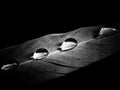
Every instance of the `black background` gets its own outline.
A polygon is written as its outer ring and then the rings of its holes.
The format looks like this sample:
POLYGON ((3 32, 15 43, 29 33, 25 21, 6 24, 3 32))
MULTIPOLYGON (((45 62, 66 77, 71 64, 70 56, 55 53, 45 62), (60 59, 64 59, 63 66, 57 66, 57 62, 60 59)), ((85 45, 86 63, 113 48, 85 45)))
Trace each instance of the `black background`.
POLYGON ((115 9, 111 7, 111 8, 106 6, 105 8, 103 7, 97 8, 96 6, 98 5, 94 5, 93 8, 91 4, 90 6, 85 5, 77 6, 78 5, 73 6, 57 7, 57 5, 49 7, 50 6, 45 7, 32 5, 25 6, 27 5, 21 6, 18 4, 14 5, 16 6, 3 6, 1 9, 1 16, 0 43, 1 43, 0 48, 24 42, 25 41, 40 37, 47 34, 56 33, 66 32, 72 30, 82 27, 99 25, 104 24, 108 24, 116 22, 120 21, 119 20, 119 14, 114 11, 118 11, 116 7, 115 9), (87 6, 86 8, 84 7, 87 6))
MULTIPOLYGON (((23 7, 21 5, 17 7, 17 4, 14 8, 14 6, 7 7, 3 6, 2 9, 1 13, 0 42, 0 48, 2 48, 17 44, 36 38, 41 37, 41 36, 53 33, 61 33, 76 29, 82 27, 99 25, 103 24, 107 24, 111 25, 111 23, 118 22, 119 20, 119 16, 115 11, 110 8, 106 7, 109 9, 103 8, 97 9, 96 7, 97 5, 90 8, 93 5, 85 5, 81 6, 81 3, 78 7, 76 4, 74 8, 74 6, 64 8, 60 7, 56 8, 57 4, 55 7, 43 6, 45 7, 33 6, 32 5, 23 7)), ((108 58, 103 61, 98 62, 87 67, 81 69, 81 70, 71 74, 67 77, 60 78, 56 80, 51 80, 53 81, 49 82, 43 84, 23 85, 24 86, 36 88, 46 88, 50 89, 51 87, 54 88, 69 88, 73 87, 74 89, 79 88, 79 89, 84 88, 88 88, 95 87, 99 88, 104 86, 109 87, 113 85, 117 86, 117 82, 119 78, 119 66, 118 68, 119 53, 108 58)), ((13 85, 9 84, 5 85, 5 86, 10 85, 10 87, 13 87, 14 85, 14 82, 10 81, 13 85)), ((20 84, 17 86, 22 87, 20 84)))

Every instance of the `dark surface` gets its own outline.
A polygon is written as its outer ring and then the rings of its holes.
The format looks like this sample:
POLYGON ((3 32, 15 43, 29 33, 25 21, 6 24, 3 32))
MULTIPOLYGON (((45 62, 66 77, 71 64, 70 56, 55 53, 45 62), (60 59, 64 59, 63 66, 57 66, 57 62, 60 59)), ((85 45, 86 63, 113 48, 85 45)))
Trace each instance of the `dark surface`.
POLYGON ((79 11, 69 9, 65 11, 59 10, 59 9, 54 11, 48 10, 46 12, 46 9, 41 12, 40 12, 36 10, 21 8, 14 8, 10 9, 8 8, 4 8, 2 14, 1 21, 2 23, 0 29, 0 48, 5 47, 11 45, 18 44, 26 41, 29 40, 40 37, 47 34, 54 33, 61 33, 76 29, 81 27, 85 27, 98 25, 105 24, 110 24, 111 26, 111 23, 118 22, 119 20, 119 16, 117 13, 113 13, 105 10, 105 11, 100 12, 100 10, 86 10, 85 8, 85 10, 81 8, 81 10, 79 7, 79 11))

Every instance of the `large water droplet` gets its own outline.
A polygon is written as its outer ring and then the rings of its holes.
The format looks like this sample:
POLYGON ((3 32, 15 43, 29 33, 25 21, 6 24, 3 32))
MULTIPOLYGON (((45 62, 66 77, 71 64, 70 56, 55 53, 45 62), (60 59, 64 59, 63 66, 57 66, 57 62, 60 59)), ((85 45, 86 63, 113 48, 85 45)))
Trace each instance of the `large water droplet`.
POLYGON ((69 38, 65 40, 58 49, 58 50, 63 51, 67 51, 72 49, 76 47, 77 45, 77 40, 73 38, 69 38))

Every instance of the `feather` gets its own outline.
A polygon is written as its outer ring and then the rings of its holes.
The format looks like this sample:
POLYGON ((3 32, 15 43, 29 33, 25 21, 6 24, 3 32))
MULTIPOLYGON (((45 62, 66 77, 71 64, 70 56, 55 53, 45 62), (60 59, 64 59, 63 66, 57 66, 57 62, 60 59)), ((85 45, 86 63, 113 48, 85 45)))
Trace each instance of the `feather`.
POLYGON ((110 29, 108 28, 104 28, 104 30, 102 26, 102 30, 100 27, 93 26, 91 27, 87 27, 81 28, 68 32, 60 34, 52 34, 46 35, 42 37, 27 41, 21 44, 10 47, 5 48, 0 50, 0 55, 1 63, 0 65, 2 70, 8 70, 13 69, 12 66, 17 66, 17 68, 11 73, 20 73, 17 78, 19 81, 19 79, 35 81, 41 82, 53 79, 53 78, 57 78, 65 75, 80 69, 81 68, 103 59, 119 51, 120 51, 120 31, 118 30, 112 35, 112 31, 109 32, 110 34, 101 37, 101 35, 106 34, 106 31, 110 29), (20 63, 17 65, 13 62, 14 63, 10 63, 8 62, 12 59, 16 59, 15 60, 20 63), (98 35, 95 38, 94 35, 98 35))

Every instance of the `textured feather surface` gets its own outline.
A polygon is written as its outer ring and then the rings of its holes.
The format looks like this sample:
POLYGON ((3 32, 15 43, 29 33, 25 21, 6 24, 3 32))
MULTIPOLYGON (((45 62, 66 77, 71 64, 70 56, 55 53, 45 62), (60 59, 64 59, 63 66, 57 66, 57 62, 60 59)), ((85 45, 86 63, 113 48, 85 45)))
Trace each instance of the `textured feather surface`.
POLYGON ((9 62, 9 59, 16 59, 20 64, 17 69, 13 71, 13 73, 17 73, 18 76, 17 79, 22 78, 23 80, 25 79, 29 81, 29 80, 41 82, 41 81, 45 81, 53 78, 57 78, 65 75, 69 73, 77 70, 90 64, 100 60, 109 56, 119 51, 120 51, 120 31, 118 30, 116 34, 110 36, 97 38, 93 38, 96 33, 96 31, 100 30, 100 27, 86 27, 64 33, 58 34, 52 34, 46 35, 42 37, 31 40, 15 46, 10 47, 0 50, 1 67, 4 63, 9 62), (72 38, 76 39, 78 43, 76 47, 73 49, 68 51, 62 52, 56 49, 59 47, 58 44, 61 43, 67 39, 68 38, 72 38), (35 61, 30 58, 33 53, 40 48, 45 48, 47 49, 49 53, 47 57, 41 60, 35 61), (30 62, 28 61, 31 60, 30 62), (27 62, 29 63, 24 63, 27 62))

